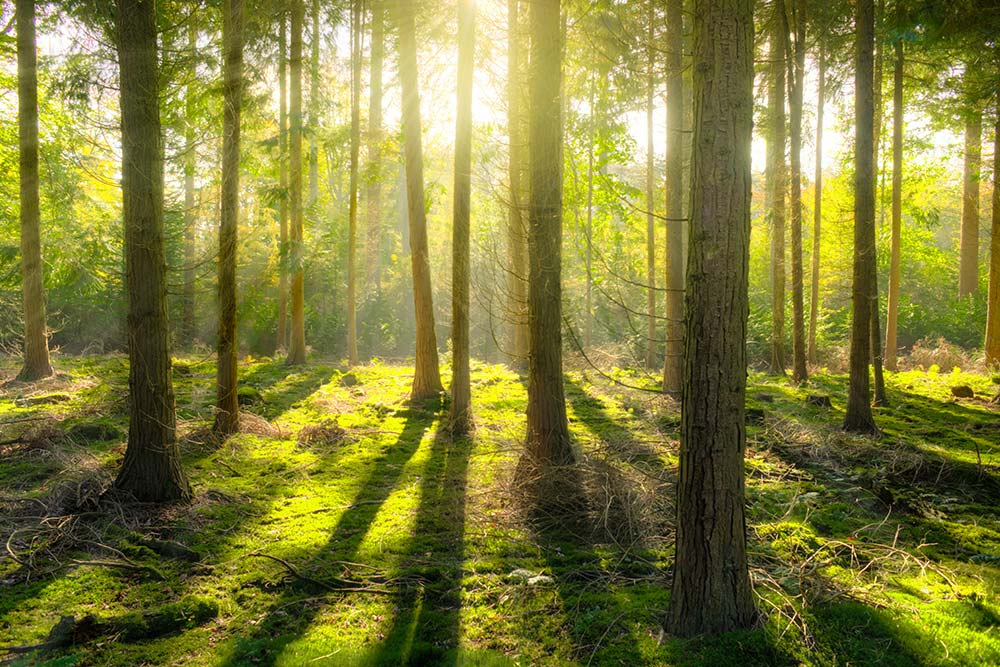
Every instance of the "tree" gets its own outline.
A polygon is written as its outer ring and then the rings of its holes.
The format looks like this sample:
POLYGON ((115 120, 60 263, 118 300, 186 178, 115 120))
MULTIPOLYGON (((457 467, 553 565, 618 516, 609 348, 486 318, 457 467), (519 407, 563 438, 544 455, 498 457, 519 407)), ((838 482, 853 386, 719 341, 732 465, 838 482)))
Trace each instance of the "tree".
POLYGON ((239 211, 240 129, 243 80, 243 0, 225 0, 223 4, 223 96, 224 114, 223 127, 222 182, 219 237, 219 317, 216 415, 213 429, 217 434, 228 435, 236 432, 239 427, 237 342, 237 289, 236 285, 237 253, 237 234, 239 211))
POLYGON ((844 428, 849 431, 873 434, 878 432, 871 412, 869 366, 871 351, 871 323, 875 251, 874 149, 874 75, 873 68, 874 32, 874 6, 872 0, 858 0, 856 7, 855 127, 855 208, 850 369, 848 399, 844 428))
POLYGON ((785 27, 783 1, 774 1, 774 13, 771 20, 768 90, 768 129, 766 181, 767 210, 770 217, 771 247, 772 326, 770 372, 783 375, 785 371, 784 345, 785 297, 785 203, 786 181, 785 145, 786 141, 785 122, 785 27))
POLYGON ((361 46, 362 36, 362 13, 361 0, 351 0, 351 47, 352 51, 350 163, 350 187, 347 273, 347 348, 349 364, 353 366, 358 363, 356 310, 356 282, 357 226, 360 180, 360 139, 361 127, 360 110, 362 51, 361 46))
POLYGON ((289 132, 290 142, 289 167, 290 171, 289 188, 290 207, 291 319, 291 337, 287 360, 288 364, 304 364, 306 360, 304 308, 302 173, 302 52, 304 9, 303 0, 291 0, 290 41, 290 92, 289 108, 290 124, 289 132))
POLYGON ((964 132, 965 138, 963 193, 961 223, 959 283, 959 296, 967 296, 975 293, 978 288, 978 265, 979 217, 981 164, 982 122, 982 111, 976 107, 966 111, 964 132))
POLYGON ((529 112, 528 135, 530 176, 528 249, 529 255, 528 311, 529 329, 529 368, 526 445, 523 461, 531 467, 547 467, 567 465, 575 461, 568 430, 562 375, 561 310, 562 164, 561 70, 562 42, 559 0, 535 0, 530 6, 529 112))
POLYGON ((666 249, 665 280, 667 335, 663 382, 664 393, 680 394, 683 382, 684 328, 684 275, 683 190, 684 96, 683 69, 683 0, 667 0, 666 9, 667 121, 666 144, 666 249))
POLYGON ((816 336, 818 327, 821 225, 823 178, 822 153, 823 139, 823 123, 826 87, 826 63, 824 50, 821 42, 818 55, 818 70, 816 124, 816 139, 814 187, 814 215, 811 266, 811 287, 807 355, 808 363, 817 364, 816 336))
POLYGON ((902 39, 896 37, 894 47, 895 58, 893 81, 893 160, 889 286, 888 291, 885 354, 885 367, 893 371, 897 371, 897 334, 900 282, 900 265, 902 185, 903 119, 903 91, 904 57, 902 39))
POLYGON ((129 432, 124 461, 114 486, 143 502, 158 502, 190 498, 191 490, 181 465, 176 436, 176 424, 168 330, 163 232, 163 149, 159 113, 156 15, 154 3, 142 0, 117 0, 116 35, 120 73, 120 98, 122 141, 122 179, 129 350, 129 432))
POLYGON ((192 15, 188 20, 187 36, 190 65, 185 90, 185 108, 184 131, 185 135, 184 162, 184 272, 181 332, 181 341, 183 345, 189 345, 193 342, 195 334, 195 284, 196 230, 197 218, 195 192, 195 175, 197 162, 196 147, 195 88, 197 80, 197 40, 198 34, 197 23, 192 15))
POLYGON ((985 355, 987 367, 994 368, 1000 366, 1000 188, 997 187, 1000 182, 1000 90, 998 90, 996 118, 994 134, 994 149, 991 238, 987 324, 985 342, 985 355))
POLYGON ((806 47, 806 27, 805 4, 802 0, 785 0, 786 36, 791 32, 795 40, 789 49, 786 41, 790 114, 789 120, 791 195, 791 242, 793 325, 793 383, 803 384, 807 379, 804 314, 802 243, 802 169, 801 160, 803 97, 806 47))
POLYGON ((460 0, 458 16, 458 61, 454 183, 452 309, 453 314, 452 333, 452 397, 450 423, 453 434, 464 435, 469 431, 472 419, 471 410, 469 321, 471 162, 472 106, 475 36, 475 0, 460 0))
POLYGON ((508 167, 510 194, 508 210, 508 251, 509 259, 507 312, 512 321, 512 348, 510 352, 517 364, 522 364, 527 361, 529 332, 527 309, 527 289, 528 259, 526 226, 523 213, 524 195, 522 188, 523 155, 525 146, 523 126, 524 122, 522 107, 522 46, 519 10, 520 0, 508 0, 507 26, 508 34, 508 78, 507 82, 509 150, 508 167))
POLYGON ((722 632, 749 627, 757 620, 747 564, 744 489, 746 351, 751 185, 750 154, 753 102, 753 4, 751 0, 695 0, 693 81, 695 111, 692 168, 691 228, 688 268, 687 325, 677 506, 676 555, 667 624, 670 631, 681 636, 722 632))
POLYGON ((380 288, 381 238, 381 178, 382 106, 382 74, 384 54, 384 12, 381 0, 371 0, 371 29, 370 92, 367 158, 368 162, 367 195, 366 266, 367 283, 369 287, 380 288))
POLYGON ((399 1, 392 4, 398 31, 399 78, 402 91, 402 125, 404 145, 407 201, 416 326, 415 372, 411 395, 414 400, 437 396, 443 390, 440 377, 434 320, 423 179, 423 159, 414 13, 414 3, 399 1))
POLYGON ((18 376, 19 381, 32 381, 52 375, 46 330, 46 315, 41 252, 40 225, 37 68, 35 36, 35 0, 17 0, 15 11, 17 30, 19 150, 20 191, 21 265, 25 331, 24 342, 24 364, 18 376))
POLYGON ((278 15, 280 23, 278 35, 279 131, 278 137, 279 157, 279 287, 276 349, 283 352, 287 346, 289 279, 288 281, 289 245, 289 218, 288 137, 288 120, 287 116, 288 90, 287 35, 288 23, 286 13, 282 11, 278 15))
POLYGON ((647 230, 646 234, 647 294, 647 327, 645 348, 646 352, 646 368, 653 368, 655 364, 656 312, 656 287, 655 208, 654 190, 655 184, 653 138, 654 130, 655 72, 654 68, 655 58, 655 2, 648 0, 647 5, 648 14, 647 55, 647 82, 646 105, 647 134, 646 157, 646 216, 647 230))

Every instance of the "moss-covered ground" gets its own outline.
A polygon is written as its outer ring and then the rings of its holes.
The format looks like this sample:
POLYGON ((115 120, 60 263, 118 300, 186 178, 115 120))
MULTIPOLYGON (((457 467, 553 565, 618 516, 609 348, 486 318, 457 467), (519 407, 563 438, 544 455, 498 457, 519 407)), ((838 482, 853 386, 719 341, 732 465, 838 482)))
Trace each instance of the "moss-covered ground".
MULTIPOLYGON (((192 503, 152 509, 101 498, 124 454, 127 360, 105 356, 58 359, 58 377, 30 385, 8 383, 0 392, 0 659, 19 665, 864 665, 1000 665, 1000 415, 989 400, 998 390, 989 377, 936 371, 888 374, 890 405, 875 411, 884 436, 874 440, 841 433, 846 378, 823 374, 797 389, 782 379, 751 375, 748 396, 747 502, 752 573, 762 615, 760 628, 730 635, 681 641, 662 634, 659 626, 669 599, 679 407, 671 399, 606 381, 591 372, 569 372, 566 381, 571 427, 582 463, 573 473, 588 501, 579 521, 544 520, 521 500, 516 473, 526 400, 523 378, 504 366, 473 364, 476 434, 466 440, 449 437, 445 403, 409 403, 410 367, 372 363, 348 371, 342 364, 315 362, 297 369, 266 359, 245 361, 241 369, 246 432, 219 443, 209 435, 215 368, 205 360, 177 359, 174 372, 181 448, 195 496, 192 503), (953 399, 951 386, 970 385, 974 398, 953 399), (830 397, 831 407, 808 403, 809 393, 830 397)), ((624 370, 614 375, 627 384, 642 384, 644 378, 624 370)), ((3 378, 14 377, 15 361, 0 364, 3 378)))

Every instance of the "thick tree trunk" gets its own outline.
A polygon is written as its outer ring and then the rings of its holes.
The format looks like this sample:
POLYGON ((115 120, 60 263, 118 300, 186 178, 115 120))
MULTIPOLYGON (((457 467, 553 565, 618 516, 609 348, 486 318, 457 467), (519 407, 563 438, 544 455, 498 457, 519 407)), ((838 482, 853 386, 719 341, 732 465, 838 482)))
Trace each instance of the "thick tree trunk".
POLYGON ((757 619, 747 565, 744 490, 746 352, 751 186, 750 155, 753 102, 753 21, 751 0, 695 0, 694 89, 695 93, 694 152, 692 164, 691 240, 688 267, 688 316, 677 505, 676 555, 667 625, 670 631, 681 636, 729 631, 752 626, 757 619))
POLYGON ((122 182, 125 235, 126 283, 128 297, 129 379, 129 435, 123 464, 114 486, 143 502, 158 502, 190 498, 190 487, 182 469, 176 438, 176 426, 166 301, 166 290, 163 230, 163 150, 159 113, 156 15, 154 3, 141 0, 119 0, 117 7, 117 42, 120 71, 120 95, 122 142, 122 182))
POLYGON ((529 64, 529 114, 530 176, 529 216, 529 311, 530 341, 527 425, 525 459, 534 466, 559 466, 573 463, 574 456, 569 437, 562 376, 561 255, 562 220, 562 147, 561 86, 562 46, 559 0, 534 0, 530 5, 531 50, 529 64))
POLYGON ((423 176, 423 160, 414 14, 415 7, 410 2, 395 2, 393 8, 398 30, 399 75, 402 92, 402 117, 405 158, 407 202, 416 326, 415 372, 411 396, 415 399, 435 397, 443 390, 440 378, 432 297, 423 176))
POLYGON ((46 330, 46 315, 40 237, 39 158, 36 42, 35 37, 35 0, 17 0, 16 8, 18 76, 18 98, 20 194, 21 256, 23 302, 25 326, 24 349, 24 365, 18 376, 18 380, 31 381, 52 375, 46 330))
POLYGON ((508 30, 508 79, 507 83, 508 113, 510 203, 508 211, 508 243, 509 267, 507 313, 511 320, 512 342, 511 355, 518 366, 527 363, 529 332, 527 305, 527 283, 528 269, 527 228, 524 214, 524 195, 522 184, 525 142, 524 134, 521 23, 519 11, 519 0, 508 0, 507 26, 508 30))
POLYGON ((469 358, 470 258, 471 147, 475 30, 475 0, 460 0, 458 12, 458 58, 454 185, 452 289, 452 377, 451 394, 452 398, 450 421, 453 435, 465 435, 470 429, 472 420, 469 358))
POLYGON ((821 44, 818 59, 817 113, 816 120, 816 151, 814 183, 814 214, 811 263, 811 295, 807 352, 808 361, 812 364, 818 364, 816 342, 818 325, 820 264, 821 242, 821 225, 823 174, 822 158, 823 134, 823 124, 826 82, 825 55, 821 44))
POLYGON ((1000 104, 998 104, 997 117, 995 122, 991 233, 989 286, 988 299, 987 326, 985 340, 985 356, 987 367, 994 369, 1000 366, 1000 188, 997 187, 1000 182, 1000 104))
POLYGON ((195 335, 195 288, 196 226, 197 222, 195 188, 195 176, 197 160, 196 152, 195 87, 197 80, 197 24, 193 17, 189 18, 187 34, 190 65, 185 91, 185 106, 184 207, 184 259, 181 337, 182 345, 189 346, 193 343, 195 335))
POLYGON ((785 64, 784 9, 781 2, 774 2, 770 41, 768 93, 768 129, 766 183, 767 208, 771 223, 771 279, 772 301, 772 325, 770 373, 783 375, 785 371, 784 342, 785 300, 785 203, 786 181, 785 145, 786 141, 785 120, 785 64))
POLYGON ((903 88, 904 58, 902 41, 897 39, 895 43, 895 58, 893 84, 893 159, 890 264, 887 313, 885 356, 885 366, 892 371, 897 371, 897 334, 900 282, 901 212, 902 190, 903 115, 903 88))
POLYGON ((683 51, 683 0, 666 0, 666 26, 667 34, 666 55, 667 75, 666 92, 667 116, 665 165, 666 173, 666 219, 665 291, 666 343, 663 384, 664 392, 679 396, 683 385, 684 329, 684 272, 685 246, 684 242, 683 147, 686 136, 683 131, 684 115, 683 51))
POLYGON ((788 76, 790 116, 791 234, 792 293, 793 311, 793 383, 800 384, 807 380, 805 337, 802 243, 802 167, 801 158, 803 97, 806 47, 805 40, 805 3, 801 0, 785 0, 786 22, 794 36, 794 49, 785 48, 788 58, 788 76))
POLYGON ((382 228, 381 215, 382 181, 381 167, 382 159, 381 146, 383 138, 382 119, 382 74, 384 55, 384 12, 381 0, 371 0, 371 49, 370 72, 370 94, 367 155, 368 161, 367 191, 366 258, 366 282, 369 288, 380 289, 381 283, 381 251, 382 228))
POLYGON ((356 268, 358 213, 360 181, 360 145, 361 123, 360 110, 362 55, 361 43, 362 39, 362 13, 361 0, 352 0, 351 42, 352 48, 351 120, 350 161, 350 187, 347 274, 347 334, 346 339, 349 364, 353 366, 358 363, 356 307, 356 268))
POLYGON ((303 0, 291 0, 290 41, 290 87, 289 114, 290 118, 289 191, 290 207, 291 333, 287 362, 294 365, 306 363, 304 305, 302 163, 302 137, 303 133, 302 102, 302 58, 304 7, 303 0))
POLYGON ((238 375, 237 302, 236 272, 237 266, 237 242, 239 211, 240 129, 243 80, 243 0, 224 0, 223 7, 224 82, 223 97, 224 110, 221 209, 219 237, 219 313, 216 417, 213 430, 220 435, 234 434, 239 429, 239 412, 237 392, 238 375))
POLYGON ((856 17, 855 121, 856 127, 855 150, 855 213, 850 370, 848 401, 844 425, 845 430, 873 434, 878 432, 872 415, 869 371, 873 285, 872 281, 875 258, 873 140, 874 105, 873 94, 874 0, 857 0, 856 17))
POLYGON ((959 297, 976 293, 978 285, 978 250, 980 217, 979 213, 981 168, 982 112, 977 109, 968 111, 965 124, 965 143, 964 184, 961 223, 959 285, 959 297))
POLYGON ((279 287, 276 350, 284 353, 288 339, 288 296, 289 288, 288 279, 289 251, 288 208, 289 192, 287 156, 288 151, 287 84, 287 17, 284 12, 280 12, 278 68, 279 88, 279 184, 280 193, 279 206, 279 287))
POLYGON ((647 272, 646 277, 647 285, 647 329, 645 346, 645 362, 647 370, 656 366, 655 354, 656 324, 656 289, 655 200, 654 145, 653 136, 654 132, 655 54, 655 0, 647 0, 648 13, 647 56, 647 89, 646 110, 647 132, 646 157, 646 238, 647 272))

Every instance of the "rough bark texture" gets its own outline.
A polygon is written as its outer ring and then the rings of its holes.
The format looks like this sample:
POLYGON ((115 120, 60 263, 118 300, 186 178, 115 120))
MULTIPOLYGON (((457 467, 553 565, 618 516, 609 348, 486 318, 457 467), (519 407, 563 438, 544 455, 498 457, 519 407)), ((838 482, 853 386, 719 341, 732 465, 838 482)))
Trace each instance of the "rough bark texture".
POLYGON ((452 343, 451 428, 454 435, 464 435, 469 431, 472 419, 469 358, 470 258, 471 147, 475 30, 475 0, 460 0, 458 12, 458 57, 454 184, 452 278, 452 343))
POLYGON ((413 281, 416 327, 415 373, 411 396, 416 399, 436 396, 443 390, 440 377, 433 308, 424 193, 420 103, 416 54, 414 7, 411 2, 394 2, 393 9, 398 29, 399 75, 402 92, 402 117, 405 160, 408 223, 413 281))
POLYGON ((129 380, 129 435, 123 464, 114 486, 141 501, 158 502, 190 498, 191 491, 181 466, 176 437, 176 426, 168 330, 163 229, 163 150, 159 114, 156 17, 152 0, 118 0, 116 26, 120 74, 123 212, 125 231, 126 286, 128 298, 129 380))
POLYGON ((382 188, 381 167, 382 158, 381 147, 383 137, 382 121, 382 74, 384 55, 384 12, 381 0, 371 0, 371 48, 370 71, 370 96, 367 141, 367 188, 366 257, 365 261, 366 273, 366 282, 369 288, 379 289, 381 284, 381 240, 382 236, 381 209, 382 188))
POLYGON ((766 181, 766 208, 770 217, 771 253, 772 326, 770 372, 776 374, 785 374, 784 344, 785 298, 785 206, 786 178, 785 147, 786 140, 785 119, 785 65, 784 10, 782 2, 774 2, 774 14, 771 21, 768 91, 768 129, 766 181))
POLYGON ((361 0, 352 0, 351 42, 352 48, 350 174, 347 276, 347 332, 346 339, 349 364, 353 366, 358 364, 356 302, 356 271, 357 237, 360 178, 360 149, 361 121, 360 112, 362 53, 362 13, 361 0))
POLYGON ((1000 190, 998 186, 1000 171, 1000 108, 998 108, 995 124, 991 231, 990 254, 990 265, 987 322, 985 341, 985 355, 987 367, 994 368, 1000 367, 1000 190))
POLYGON ((978 285, 978 250, 980 217, 979 213, 981 168, 982 119, 981 110, 968 111, 965 126, 965 149, 963 203, 962 208, 961 225, 959 283, 959 297, 976 293, 978 285))
POLYGON ((195 87, 197 80, 197 24, 193 17, 189 19, 187 34, 188 44, 188 56, 190 59, 189 78, 185 86, 185 104, 184 207, 184 255, 181 344, 187 346, 193 342, 195 335, 195 270, 196 240, 195 229, 197 222, 195 183, 196 162, 195 87))
POLYGON ((534 0, 530 5, 531 48, 529 70, 530 113, 529 117, 530 173, 529 218, 529 291, 528 298, 530 341, 526 445, 525 455, 527 462, 538 466, 559 466, 572 463, 574 459, 569 437, 562 376, 561 309, 562 169, 561 69, 562 43, 559 0, 534 0))
POLYGON ((648 15, 647 52, 647 89, 646 110, 647 132, 646 157, 646 236, 647 272, 646 277, 647 285, 647 327, 645 347, 646 353, 645 358, 646 368, 651 369, 656 366, 655 344, 657 328, 656 323, 656 250, 655 239, 656 231, 654 214, 656 205, 654 197, 655 187, 654 158, 654 145, 653 136, 654 132, 655 70, 655 0, 647 0, 648 15))
POLYGON ((37 88, 37 65, 35 37, 35 0, 18 0, 16 5, 18 77, 19 165, 20 181, 21 268, 25 330, 24 345, 24 364, 17 378, 23 381, 32 381, 52 374, 46 331, 46 314, 41 252, 40 227, 38 113, 37 88))
POLYGON ((818 362, 816 345, 819 305, 819 285, 820 269, 822 194, 823 182, 822 151, 823 141, 823 123, 825 99, 826 73, 825 55, 820 45, 818 60, 817 108, 816 125, 816 151, 814 183, 814 211, 811 266, 811 294, 807 351, 808 362, 814 364, 818 362))
POLYGON ((793 324, 793 366, 792 381, 798 384, 805 382, 808 376, 806 365, 802 244, 802 164, 801 160, 803 97, 806 47, 805 40, 805 3, 801 0, 785 0, 786 22, 794 38, 793 48, 786 49, 788 56, 788 79, 790 114, 790 133, 791 219, 791 257, 793 324))
POLYGON ((291 0, 290 41, 290 87, 289 113, 290 119, 289 136, 290 140, 289 161, 290 176, 289 181, 290 219, 291 329, 287 363, 292 364, 304 364, 306 360, 304 309, 302 161, 302 137, 303 133, 302 102, 302 54, 304 9, 303 0, 291 0))
POLYGON ((287 346, 288 318, 287 314, 289 285, 288 276, 289 250, 288 217, 288 174, 287 155, 288 151, 287 84, 287 17, 283 11, 279 15, 280 26, 279 33, 278 74, 279 82, 279 184, 279 286, 276 349, 283 352, 287 346))
POLYGON ((893 85, 893 158, 890 259, 885 350, 885 367, 893 371, 897 371, 897 330, 899 303, 902 181, 903 123, 903 87, 904 57, 902 41, 896 39, 893 85))
POLYGON ((681 636, 724 632, 752 626, 757 619, 747 565, 744 490, 746 352, 751 186, 750 153, 753 102, 753 24, 751 0, 694 0, 694 69, 695 130, 692 169, 691 236, 688 265, 687 334, 677 504, 676 554, 667 629, 681 636))
POLYGON ((876 434, 877 429, 872 415, 869 370, 871 336, 870 335, 873 267, 875 260, 875 214, 873 162, 874 120, 873 82, 874 8, 872 0, 858 0, 856 7, 855 125, 855 210, 850 369, 848 400, 844 428, 850 431, 876 434))
POLYGON ((667 120, 665 164, 666 172, 666 238, 665 285, 666 345, 663 382, 663 392, 677 395, 681 392, 683 380, 684 330, 684 262, 683 147, 685 136, 683 131, 684 113, 683 56, 683 0, 666 0, 666 26, 667 34, 666 55, 667 75, 666 90, 667 120))
POLYGON ((219 237, 218 284, 219 313, 216 417, 213 430, 220 435, 234 434, 239 428, 237 342, 237 237, 239 209, 240 127, 243 79, 243 0, 223 0, 223 44, 224 52, 223 83, 223 103, 224 107, 221 206, 219 237))
POLYGON ((507 26, 508 30, 508 72, 507 91, 508 101, 509 171, 510 197, 508 213, 508 238, 509 270, 507 314, 511 321, 511 355, 516 365, 527 364, 529 333, 527 306, 527 282, 528 270, 527 227, 525 223, 524 208, 525 199, 522 184, 525 141, 524 132, 521 23, 519 11, 520 0, 508 0, 507 26))

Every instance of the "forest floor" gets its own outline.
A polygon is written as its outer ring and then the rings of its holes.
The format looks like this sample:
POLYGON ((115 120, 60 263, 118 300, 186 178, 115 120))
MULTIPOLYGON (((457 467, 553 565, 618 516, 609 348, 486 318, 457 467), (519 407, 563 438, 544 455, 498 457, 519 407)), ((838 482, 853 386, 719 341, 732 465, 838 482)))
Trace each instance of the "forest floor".
MULTIPOLYGON (((515 476, 527 402, 523 378, 505 367, 473 363, 476 433, 453 441, 445 426, 446 405, 408 403, 411 368, 374 362, 348 372, 341 364, 316 362, 293 370, 270 360, 246 360, 241 369, 246 432, 220 443, 209 435, 215 366, 202 359, 178 359, 174 371, 181 449, 196 497, 188 504, 157 508, 118 504, 101 497, 121 461, 127 427, 125 357, 58 358, 58 376, 32 385, 8 383, 0 391, 0 591, 0 662, 67 666, 198 665, 971 665, 1000 664, 1000 427, 992 378, 976 374, 914 371, 888 375, 890 405, 875 411, 884 436, 873 440, 841 432, 846 377, 822 374, 796 389, 783 379, 751 374, 748 395, 747 498, 751 569, 763 621, 758 629, 717 637, 677 641, 659 630, 669 598, 679 411, 672 399, 611 383, 586 370, 566 374, 570 423, 581 461, 573 475, 589 500, 578 521, 562 522, 526 507, 515 476), (954 385, 971 386, 973 398, 953 399, 954 385), (830 397, 831 407, 805 401, 809 393, 830 397)), ((0 379, 11 379, 18 368, 11 359, 0 363, 0 379)), ((626 384, 652 383, 630 371, 615 376, 626 384)))

